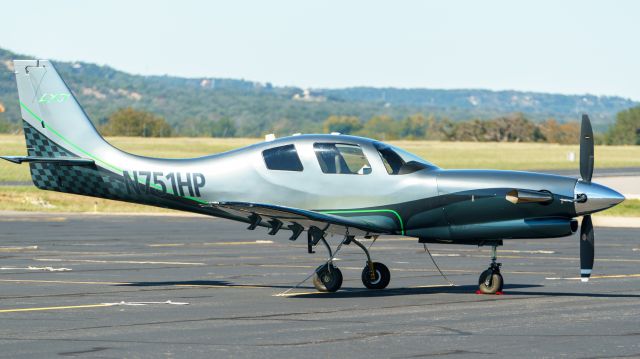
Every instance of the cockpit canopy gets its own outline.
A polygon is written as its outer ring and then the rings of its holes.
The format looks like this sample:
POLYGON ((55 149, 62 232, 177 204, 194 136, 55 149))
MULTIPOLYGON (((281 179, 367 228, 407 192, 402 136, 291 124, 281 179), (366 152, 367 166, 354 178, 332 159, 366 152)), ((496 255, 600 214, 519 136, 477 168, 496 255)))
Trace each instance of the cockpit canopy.
POLYGON ((394 146, 380 142, 374 142, 373 145, 378 151, 386 168, 388 173, 392 175, 399 175, 408 174, 425 169, 433 169, 437 168, 436 166, 415 155, 394 146))
MULTIPOLYGON (((427 169, 437 169, 436 166, 413 154, 394 146, 382 142, 354 137, 344 136, 337 138, 333 136, 318 136, 312 139, 306 138, 305 142, 312 145, 314 156, 322 172, 326 174, 336 174, 367 175, 372 173, 371 163, 379 159, 371 158, 372 154, 371 150, 377 151, 380 159, 389 175, 404 175, 427 169)), ((290 143, 267 149, 262 152, 266 167, 271 170, 303 172, 304 167, 298 155, 299 143, 294 144, 290 143)))

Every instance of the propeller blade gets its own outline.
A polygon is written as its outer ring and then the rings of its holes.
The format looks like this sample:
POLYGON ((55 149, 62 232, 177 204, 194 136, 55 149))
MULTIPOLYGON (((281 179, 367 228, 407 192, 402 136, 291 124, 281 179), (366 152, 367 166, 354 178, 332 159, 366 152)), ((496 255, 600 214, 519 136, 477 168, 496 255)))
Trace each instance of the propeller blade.
POLYGON ((580 234, 580 252, 581 282, 587 282, 590 278, 594 262, 594 241, 595 237, 591 217, 590 215, 585 215, 582 222, 580 234))
POLYGON ((587 183, 591 182, 594 166, 594 143, 592 126, 588 115, 582 114, 582 119, 580 139, 580 173, 583 181, 587 183))

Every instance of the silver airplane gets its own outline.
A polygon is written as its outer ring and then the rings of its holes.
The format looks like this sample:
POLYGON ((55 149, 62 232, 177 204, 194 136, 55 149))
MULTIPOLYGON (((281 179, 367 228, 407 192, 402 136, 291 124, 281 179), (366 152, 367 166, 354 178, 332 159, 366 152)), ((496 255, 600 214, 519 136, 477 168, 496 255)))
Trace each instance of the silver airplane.
POLYGON ((111 199, 209 215, 247 223, 250 231, 263 226, 271 236, 282 230, 290 231, 290 240, 295 241, 305 231, 309 254, 321 242, 329 252, 328 261, 316 269, 313 281, 317 290, 335 292, 342 286, 342 273, 333 261, 340 247, 353 243, 364 251, 367 260, 361 275, 364 286, 370 289, 384 289, 390 282, 390 271, 384 264, 372 261, 368 249, 356 237, 377 239, 381 235, 414 237, 421 243, 438 243, 492 246, 491 266, 479 276, 479 291, 491 295, 502 290, 503 281, 495 249, 506 240, 571 236, 579 228, 576 217, 583 216, 580 237, 580 273, 584 282, 590 277, 594 260, 594 232, 590 214, 612 207, 625 199, 620 193, 591 181, 594 161, 593 133, 588 117, 583 114, 580 144, 580 179, 540 173, 488 170, 445 170, 397 147, 372 139, 341 135, 300 135, 281 138, 214 155, 188 159, 166 159, 138 156, 117 149, 103 139, 51 62, 46 60, 15 60, 14 64, 28 156, 2 156, 13 163, 29 163, 33 183, 40 189, 111 199), (340 234, 339 246, 333 251, 327 240, 329 234, 340 234))

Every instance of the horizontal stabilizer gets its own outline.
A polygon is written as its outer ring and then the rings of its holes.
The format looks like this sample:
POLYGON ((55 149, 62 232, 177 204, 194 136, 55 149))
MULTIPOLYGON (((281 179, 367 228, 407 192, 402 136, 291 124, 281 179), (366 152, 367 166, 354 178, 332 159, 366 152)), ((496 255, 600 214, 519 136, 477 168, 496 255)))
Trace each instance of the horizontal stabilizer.
POLYGON ((91 166, 96 165, 94 161, 90 159, 69 157, 60 157, 54 158, 50 157, 28 156, 0 156, 0 158, 18 164, 25 162, 30 163, 53 163, 66 166, 91 166))

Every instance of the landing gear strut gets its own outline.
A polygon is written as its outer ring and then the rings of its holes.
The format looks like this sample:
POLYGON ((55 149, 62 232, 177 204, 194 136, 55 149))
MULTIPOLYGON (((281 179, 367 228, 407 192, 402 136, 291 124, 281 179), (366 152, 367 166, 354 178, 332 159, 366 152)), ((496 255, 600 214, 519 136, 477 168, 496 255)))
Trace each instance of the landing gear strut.
POLYGON ((386 288, 390 281, 390 271, 384 264, 372 261, 368 249, 352 235, 346 234, 342 242, 334 253, 324 236, 324 231, 313 227, 309 232, 308 245, 308 249, 309 253, 313 253, 313 248, 318 242, 322 242, 328 252, 329 258, 327 262, 317 268, 313 276, 313 282, 314 286, 318 291, 327 292, 335 292, 340 289, 343 281, 342 271, 333 264, 333 258, 343 244, 346 245, 353 243, 363 250, 367 258, 367 262, 362 272, 361 278, 365 287, 369 289, 382 289, 386 288))
POLYGON ((496 263, 497 257, 497 244, 492 244, 492 254, 490 267, 481 274, 479 278, 479 292, 483 294, 495 294, 502 291, 503 287, 503 278, 500 272, 501 263, 496 263))

